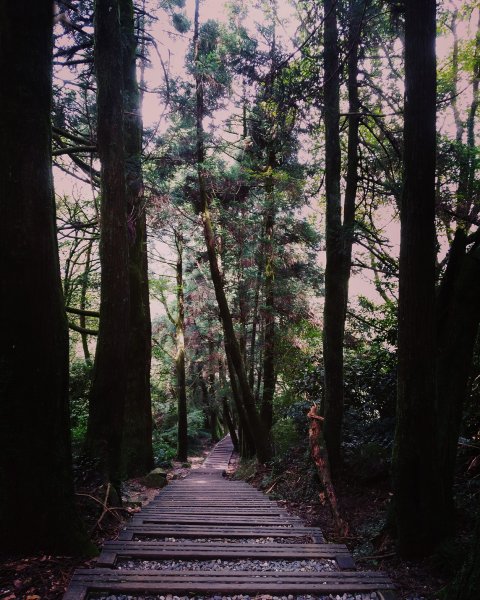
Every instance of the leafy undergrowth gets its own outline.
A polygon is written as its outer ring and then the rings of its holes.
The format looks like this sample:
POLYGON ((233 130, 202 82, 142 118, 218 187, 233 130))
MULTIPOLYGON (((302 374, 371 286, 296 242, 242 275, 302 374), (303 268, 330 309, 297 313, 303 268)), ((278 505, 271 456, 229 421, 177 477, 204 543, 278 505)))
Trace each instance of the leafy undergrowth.
POLYGON ((392 496, 387 472, 383 478, 375 472, 371 478, 358 477, 358 465, 345 468, 335 486, 338 501, 349 526, 349 537, 339 537, 336 532, 329 507, 323 494, 319 492, 320 484, 307 449, 296 448, 281 459, 276 459, 270 469, 257 469, 254 461, 242 462, 235 476, 250 482, 276 500, 288 510, 304 519, 308 525, 320 527, 327 541, 346 544, 354 556, 359 569, 381 570, 387 573, 397 585, 399 596, 402 600, 424 598, 430 600, 440 599, 442 590, 460 567, 467 553, 475 513, 472 509, 476 494, 469 493, 471 478, 467 473, 469 461, 460 459, 459 472, 457 480, 457 502, 459 506, 456 538, 444 544, 433 556, 420 560, 403 560, 396 554, 394 541, 386 532, 386 523, 389 505, 392 496))
MULTIPOLYGON (((60 600, 65 592, 74 570, 78 568, 93 566, 95 560, 43 554, 32 556, 11 556, 4 558, 0 565, 0 600, 60 600)), ((122 485, 122 508, 107 506, 105 499, 107 492, 104 486, 98 486, 86 464, 76 464, 76 498, 79 511, 94 543, 99 547, 106 541, 116 539, 130 516, 139 510, 141 506, 147 505, 159 491, 155 488, 149 488, 144 485, 141 478, 127 480, 122 485)), ((164 469, 168 472, 167 479, 183 478, 194 468, 200 467, 211 447, 206 441, 197 456, 188 457, 188 465, 171 460, 171 467, 164 469)))

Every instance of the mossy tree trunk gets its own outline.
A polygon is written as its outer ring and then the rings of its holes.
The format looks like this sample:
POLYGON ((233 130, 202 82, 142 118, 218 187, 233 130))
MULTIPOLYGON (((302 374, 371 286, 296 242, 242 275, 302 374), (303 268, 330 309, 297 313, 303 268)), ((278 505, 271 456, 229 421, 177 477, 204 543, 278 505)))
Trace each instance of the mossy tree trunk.
POLYGON ((127 208, 128 216, 130 316, 130 324, 128 350, 128 375, 122 450, 123 460, 123 468, 127 477, 134 477, 147 473, 153 466, 151 393, 150 388, 151 342, 151 325, 149 295, 146 219, 143 191, 142 160, 142 139, 143 127, 141 115, 140 95, 136 72, 136 61, 137 45, 135 33, 134 12, 132 0, 120 0, 120 13, 122 32, 122 45, 124 96, 124 122, 127 208))
POLYGON ((122 41, 119 0, 95 0, 95 65, 97 80, 97 143, 101 166, 101 237, 100 242, 101 288, 100 321, 89 410, 89 417, 85 447, 91 456, 98 458, 100 470, 118 491, 121 478, 121 456, 125 401, 127 389, 130 306, 129 277, 129 246, 127 228, 127 202, 125 173, 123 79, 122 41))
POLYGON ((2 553, 22 552, 83 553, 93 550, 75 511, 71 456, 68 387, 68 332, 61 285, 56 235, 55 208, 51 166, 52 30, 52 4, 48 2, 3 2, 0 7, 0 64, 5 83, 0 90, 0 201, 2 217, 0 221, 0 274, 2 283, 0 323, 0 532, 2 553))
POLYGON ((337 472, 341 459, 341 437, 344 401, 343 378, 343 354, 345 298, 342 274, 344 268, 340 179, 341 173, 341 156, 339 123, 340 117, 340 72, 336 0, 324 0, 324 100, 325 148, 326 246, 325 291, 323 337, 323 350, 325 374, 324 407, 324 434, 326 446, 333 475, 337 472))
POLYGON ((435 365, 435 319, 434 315, 435 293, 435 166, 436 144, 436 64, 435 47, 436 25, 436 0, 415 1, 407 0, 405 16, 405 74, 406 78, 404 140, 404 186, 401 207, 401 236, 399 290, 398 381, 396 424, 393 458, 394 514, 399 551, 405 556, 428 554, 445 533, 447 519, 444 489, 440 471, 437 420, 435 365))

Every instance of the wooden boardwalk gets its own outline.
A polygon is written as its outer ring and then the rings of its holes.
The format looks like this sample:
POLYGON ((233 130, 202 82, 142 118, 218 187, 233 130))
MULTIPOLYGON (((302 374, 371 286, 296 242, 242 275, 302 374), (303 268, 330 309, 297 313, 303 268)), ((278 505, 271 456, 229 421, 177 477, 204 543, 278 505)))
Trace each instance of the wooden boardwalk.
POLYGON ((268 594, 272 595, 309 594, 317 596, 367 593, 375 591, 379 600, 393 600, 395 596, 391 582, 382 572, 356 571, 353 560, 346 547, 340 544, 326 544, 319 528, 306 527, 299 518, 291 515, 245 482, 226 480, 223 475, 234 449, 228 436, 213 449, 202 468, 191 472, 185 479, 172 482, 146 507, 130 521, 118 540, 105 543, 95 569, 77 569, 63 600, 85 600, 101 595, 157 596, 170 594, 183 595, 209 595, 268 594), (305 570, 235 570, 231 568, 198 570, 137 569, 125 567, 125 561, 150 561, 243 561, 283 561, 320 561, 329 560, 332 570, 309 571, 305 570))

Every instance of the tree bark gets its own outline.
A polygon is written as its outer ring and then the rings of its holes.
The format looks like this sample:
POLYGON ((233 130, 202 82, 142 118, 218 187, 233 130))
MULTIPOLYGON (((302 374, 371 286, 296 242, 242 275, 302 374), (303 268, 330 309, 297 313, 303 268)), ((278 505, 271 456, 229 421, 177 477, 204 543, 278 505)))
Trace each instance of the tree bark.
POLYGON ((176 275, 177 291, 177 318, 175 323, 176 335, 176 354, 175 361, 177 384, 178 427, 177 430, 177 459, 185 463, 188 457, 188 433, 187 410, 186 380, 185 369, 185 339, 184 335, 185 327, 184 292, 183 277, 183 236, 179 233, 175 232, 175 243, 177 250, 176 275))
POLYGON ((340 71, 338 41, 336 0, 324 0, 324 111, 325 133, 325 179, 326 201, 326 259, 323 346, 325 377, 324 410, 324 435, 333 477, 338 470, 341 460, 341 437, 344 399, 343 382, 343 348, 346 300, 342 274, 344 267, 340 185, 341 163, 341 155, 339 129, 339 107, 340 71))
POLYGON ((314 460, 318 474, 324 488, 326 497, 330 507, 332 515, 338 535, 344 537, 348 536, 349 530, 348 524, 342 516, 340 510, 332 481, 328 454, 325 450, 324 443, 324 438, 321 423, 324 422, 324 418, 318 415, 316 405, 312 405, 307 416, 309 420, 309 442, 312 458, 314 460))
POLYGON ((463 230, 457 230, 450 253, 450 259, 440 291, 438 302, 439 314, 437 330, 437 344, 436 367, 438 411, 439 416, 438 435, 441 442, 439 459, 450 523, 454 522, 454 507, 453 488, 458 442, 464 403, 467 393, 475 344, 480 325, 480 247, 475 247, 465 254, 466 236, 463 230))
POLYGON ((263 375, 263 391, 260 414, 264 427, 270 436, 273 420, 273 401, 276 383, 275 360, 275 296, 274 289, 275 275, 274 252, 274 231, 276 211, 275 200, 275 190, 273 174, 276 164, 276 157, 274 149, 270 149, 268 159, 267 169, 270 174, 267 178, 265 189, 266 195, 265 230, 264 248, 265 260, 264 281, 265 303, 264 328, 263 375))
POLYGON ((100 242, 101 288, 100 322, 90 402, 86 446, 87 451, 99 460, 99 468, 118 491, 121 478, 121 453, 127 380, 130 306, 126 191, 125 176, 123 80, 122 42, 119 4, 118 0, 95 0, 95 64, 97 79, 97 128, 98 148, 101 165, 101 238, 100 242))
POLYGON ((223 421, 229 431, 234 448, 235 451, 239 452, 240 447, 237 432, 233 420, 226 392, 226 386, 225 367, 223 359, 219 359, 218 366, 220 383, 222 388, 222 405, 223 421))
POLYGON ((447 522, 444 491, 439 468, 439 442, 437 428, 437 418, 435 368, 435 323, 434 312, 435 290, 435 165, 436 143, 436 58, 435 54, 436 14, 435 0, 429 0, 419 3, 414 0, 408 0, 406 4, 405 25, 405 66, 404 185, 401 208, 401 227, 398 346, 398 381, 396 425, 393 459, 394 514, 396 525, 399 551, 405 556, 422 555, 430 552, 437 542, 444 536, 447 522))
POLYGON ((140 96, 136 72, 136 59, 137 47, 132 0, 120 0, 120 15, 122 30, 122 48, 124 95, 124 125, 125 147, 126 189, 129 247, 130 326, 128 348, 128 373, 122 449, 124 473, 128 477, 135 477, 149 472, 153 466, 151 393, 150 388, 151 342, 151 326, 149 294, 146 217, 144 204, 142 166, 141 162, 143 125, 141 115, 140 96))
MULTIPOLYGON (((80 308, 83 314, 80 314, 80 327, 85 330, 86 328, 86 316, 84 312, 86 308, 86 301, 90 271, 91 259, 91 254, 93 241, 90 241, 87 248, 86 255, 84 272, 83 272, 81 285, 80 308)), ((86 333, 81 333, 82 346, 84 354, 85 360, 87 363, 91 364, 91 356, 88 344, 88 337, 86 333)))
POLYGON ((0 7, 0 67, 5 80, 0 90, 0 201, 2 217, 0 221, 0 273, 2 284, 0 320, 0 521, 1 553, 84 553, 92 550, 75 509, 71 458, 68 383, 68 332, 61 285, 55 218, 55 208, 51 166, 52 26, 52 4, 45 2, 3 2, 0 7))
POLYGON ((252 458, 255 454, 255 441, 250 431, 244 406, 241 398, 240 391, 238 387, 237 378, 230 356, 226 355, 230 381, 230 385, 235 406, 237 410, 239 421, 239 436, 240 456, 243 458, 252 458))

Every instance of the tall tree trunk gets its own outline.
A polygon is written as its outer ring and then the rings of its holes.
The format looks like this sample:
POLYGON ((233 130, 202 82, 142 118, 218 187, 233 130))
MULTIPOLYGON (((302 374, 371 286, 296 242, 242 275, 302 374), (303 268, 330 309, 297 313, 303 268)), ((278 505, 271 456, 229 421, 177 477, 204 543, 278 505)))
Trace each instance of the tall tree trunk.
POLYGON ((393 461, 394 514, 400 552, 405 556, 428 554, 445 533, 446 523, 445 497, 439 467, 439 442, 437 430, 437 419, 435 369, 435 319, 433 310, 435 297, 435 165, 436 143, 436 64, 435 47, 436 25, 436 0, 415 1, 408 0, 406 4, 405 25, 405 113, 404 136, 404 185, 401 208, 401 241, 400 254, 397 411, 393 461))
POLYGON ((208 343, 208 349, 209 353, 208 360, 208 376, 207 376, 209 396, 210 400, 209 405, 210 422, 211 438, 215 443, 219 441, 218 430, 218 411, 216 395, 215 375, 217 362, 215 359, 215 343, 213 339, 209 338, 208 343))
POLYGON ((235 406, 237 410, 239 421, 239 436, 240 456, 243 458, 250 458, 254 456, 256 452, 255 447, 255 441, 250 431, 247 417, 238 386, 236 373, 230 357, 228 354, 226 355, 230 381, 230 385, 235 406))
POLYGON ((275 302, 274 289, 275 275, 274 252, 274 231, 276 211, 275 200, 275 190, 273 172, 276 166, 276 157, 274 149, 269 150, 267 170, 270 174, 267 178, 265 189, 266 195, 266 203, 264 241, 265 267, 264 276, 265 305, 264 328, 263 373, 263 391, 260 415, 265 428, 269 434, 272 428, 273 416, 273 401, 276 383, 275 362, 275 302))
POLYGON ((348 300, 348 293, 352 259, 352 249, 354 238, 356 199, 358 184, 359 147, 360 102, 359 98, 358 69, 360 38, 364 14, 366 5, 369 0, 350 0, 349 21, 347 71, 348 100, 349 104, 346 185, 344 200, 344 214, 342 230, 343 236, 343 243, 344 263, 342 272, 343 280, 344 306, 343 323, 345 324, 348 300))
POLYGON ((55 209, 51 167, 51 129, 50 120, 52 85, 52 4, 45 2, 16 3, 3 1, 0 8, 0 64, 5 83, 0 90, 0 201, 2 217, 0 221, 0 272, 2 284, 0 322, 0 530, 2 553, 22 552, 81 553, 91 548, 75 510, 71 457, 68 388, 68 333, 62 293, 56 236, 55 209))
POLYGON ((188 433, 187 410, 186 380, 185 367, 185 335, 184 337, 185 325, 184 293, 183 274, 183 236, 179 233, 175 231, 175 243, 177 250, 176 275, 177 291, 177 318, 175 322, 176 336, 176 353, 175 360, 177 387, 178 422, 177 433, 177 456, 178 460, 185 462, 188 456, 188 433))
POLYGON ((130 307, 126 194, 125 175, 123 81, 123 69, 122 54, 119 50, 122 46, 119 0, 95 0, 95 63, 97 79, 97 143, 101 166, 101 238, 100 242, 101 288, 100 321, 90 405, 86 444, 87 451, 99 460, 99 468, 118 491, 121 478, 121 452, 127 379, 130 307))
POLYGON ((197 161, 201 216, 203 224, 204 235, 209 262, 211 275, 223 328, 225 349, 226 353, 230 358, 237 377, 243 405, 251 434, 255 441, 257 457, 260 463, 268 462, 272 455, 269 437, 257 412, 252 391, 249 386, 245 366, 233 325, 233 321, 225 293, 222 276, 219 267, 214 233, 210 215, 208 194, 206 186, 205 170, 204 130, 203 126, 204 106, 204 82, 199 67, 199 0, 195 2, 194 58, 196 67, 196 123, 197 145, 197 161))
MULTIPOLYGON (((86 300, 91 262, 91 254, 93 242, 92 239, 88 245, 86 253, 84 273, 83 271, 81 286, 80 309, 82 311, 86 310, 86 300)), ((88 335, 82 331, 81 336, 82 344, 85 360, 87 363, 91 364, 91 356, 88 344, 88 335)), ((81 329, 86 329, 86 319, 85 314, 81 314, 79 320, 81 329)))
POLYGON ((255 374, 256 362, 255 358, 256 352, 256 345, 257 331, 259 316, 259 308, 260 292, 262 277, 263 263, 263 259, 261 256, 255 284, 255 292, 252 316, 252 329, 250 341, 250 352, 249 381, 249 385, 252 390, 254 390, 255 382, 255 374))
POLYGON ((458 444, 464 403, 467 392, 475 344, 480 324, 480 248, 478 244, 466 254, 466 232, 458 229, 450 253, 450 259, 440 290, 437 307, 437 361, 436 366, 438 410, 439 417, 438 436, 441 441, 439 462, 444 484, 445 496, 450 523, 454 522, 454 507, 453 488, 458 444))
POLYGON ((232 417, 228 400, 226 392, 226 386, 225 367, 223 359, 219 359, 218 363, 219 375, 220 382, 222 390, 222 407, 223 419, 224 423, 228 429, 234 448, 234 450, 238 452, 240 448, 238 437, 232 417))
POLYGON ((120 14, 122 30, 122 49, 124 92, 124 119, 126 186, 128 219, 129 253, 130 326, 128 352, 128 374, 124 421, 123 448, 123 468, 127 477, 134 477, 147 473, 153 466, 151 393, 150 388, 151 344, 151 326, 149 296, 146 219, 143 194, 143 182, 141 158, 143 125, 141 115, 140 96, 136 72, 136 57, 137 45, 135 33, 134 13, 132 0, 120 0, 120 14))
POLYGON ((344 400, 343 381, 343 355, 345 296, 342 273, 344 269, 340 182, 341 164, 341 156, 339 130, 339 103, 340 73, 338 41, 336 0, 324 0, 324 92, 325 154, 326 224, 326 257, 323 347, 325 374, 324 413, 324 436, 333 476, 337 472, 341 459, 341 436, 344 400))

